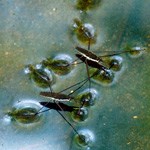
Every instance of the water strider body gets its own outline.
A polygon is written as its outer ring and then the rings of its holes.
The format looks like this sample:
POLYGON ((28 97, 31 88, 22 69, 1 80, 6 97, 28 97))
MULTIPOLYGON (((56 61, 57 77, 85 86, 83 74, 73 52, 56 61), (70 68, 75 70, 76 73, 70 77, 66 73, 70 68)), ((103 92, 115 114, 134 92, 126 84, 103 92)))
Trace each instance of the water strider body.
POLYGON ((40 95, 51 99, 52 100, 61 102, 59 101, 63 102, 64 100, 65 102, 70 101, 75 98, 71 96, 66 94, 53 92, 46 92, 42 91, 44 92, 40 92, 40 95))
POLYGON ((110 54, 99 56, 98 56, 94 53, 90 51, 83 48, 77 46, 76 49, 79 53, 80 54, 76 54, 76 57, 80 59, 81 61, 85 63, 89 66, 93 68, 95 68, 100 69, 105 71, 106 69, 110 69, 114 66, 112 65, 109 66, 109 64, 107 64, 107 62, 103 60, 103 57, 108 57, 121 54, 126 53, 137 53, 137 52, 145 50, 146 49, 131 49, 123 51, 108 51, 112 54, 110 54))
POLYGON ((103 62, 103 60, 95 54, 94 53, 80 47, 76 47, 76 48, 79 52, 79 54, 76 54, 76 57, 80 59, 81 61, 85 63, 89 66, 94 68, 101 69, 103 70, 108 69, 103 62))

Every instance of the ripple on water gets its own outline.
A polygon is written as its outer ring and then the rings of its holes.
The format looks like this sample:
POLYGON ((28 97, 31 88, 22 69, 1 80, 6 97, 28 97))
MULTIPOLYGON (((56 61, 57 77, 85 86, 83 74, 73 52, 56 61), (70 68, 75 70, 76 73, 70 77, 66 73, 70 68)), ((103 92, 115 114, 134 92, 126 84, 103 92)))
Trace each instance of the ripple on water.
POLYGON ((83 107, 78 109, 77 109, 72 112, 71 115, 72 119, 77 122, 81 122, 86 120, 88 118, 89 112, 87 108, 83 107))
POLYGON ((77 39, 79 41, 87 45, 89 44, 89 40, 90 40, 90 44, 94 44, 96 43, 97 35, 95 29, 93 25, 89 23, 82 23, 82 21, 76 18, 77 19, 74 19, 73 29, 73 33, 77 39))
POLYGON ((50 84, 51 84, 51 85, 55 83, 55 78, 52 72, 53 71, 51 71, 44 67, 43 66, 42 64, 38 64, 34 66, 34 65, 29 64, 29 65, 26 66, 24 70, 24 73, 29 75, 29 78, 38 86, 44 88, 48 88, 50 84))
POLYGON ((118 55, 114 56, 113 56, 109 58, 109 65, 111 69, 111 70, 116 71, 120 71, 122 67, 123 63, 123 58, 120 56, 116 56, 118 55))
POLYGON ((93 81, 99 84, 104 85, 110 86, 113 82, 115 77, 115 75, 113 71, 112 70, 108 70, 108 69, 104 71, 105 70, 100 70, 93 68, 89 70, 91 76, 92 74, 93 76, 93 73, 97 72, 93 78, 92 79, 93 81))
POLYGON ((82 129, 84 130, 80 130, 78 133, 78 134, 75 135, 75 142, 76 142, 78 146, 83 147, 89 147, 90 150, 90 148, 94 142, 95 141, 95 137, 92 131, 91 131, 87 129, 82 129))
POLYGON ((37 114, 39 110, 41 107, 41 106, 38 102, 31 100, 24 100, 19 102, 15 104, 14 104, 11 111, 7 113, 5 120, 7 121, 8 120, 16 123, 20 125, 31 125, 35 124, 34 125, 40 122, 41 122, 42 118, 43 118, 43 114, 41 113, 37 114))
POLYGON ((92 88, 88 89, 90 88, 88 88, 84 90, 75 97, 75 102, 78 104, 82 105, 84 102, 84 107, 86 107, 93 106, 98 99, 100 98, 99 95, 98 91, 96 89, 92 88))
POLYGON ((65 75, 71 72, 73 68, 73 64, 71 64, 73 60, 72 60, 71 56, 70 56, 66 54, 59 54, 57 55, 53 58, 47 58, 47 59, 42 61, 43 66, 44 66, 50 70, 52 70, 55 74, 60 75, 65 75))
POLYGON ((134 48, 133 46, 130 50, 132 51, 130 53, 129 51, 129 56, 132 58, 136 58, 142 55, 145 50, 146 52, 147 48, 146 47, 136 46, 134 48))

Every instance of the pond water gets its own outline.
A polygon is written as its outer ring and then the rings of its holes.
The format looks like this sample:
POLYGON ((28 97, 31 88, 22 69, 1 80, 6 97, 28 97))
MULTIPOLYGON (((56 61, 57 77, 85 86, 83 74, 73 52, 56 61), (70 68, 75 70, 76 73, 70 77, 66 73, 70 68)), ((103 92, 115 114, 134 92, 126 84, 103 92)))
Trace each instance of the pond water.
MULTIPOLYGON (((40 150, 76 150, 80 149, 87 150, 146 150, 150 149, 150 142, 149 144, 150 134, 149 130, 150 122, 150 100, 150 85, 149 70, 150 58, 149 50, 150 44, 150 11, 149 13, 150 0, 143 1, 139 0, 101 0, 90 3, 86 2, 87 6, 81 3, 81 0, 72 1, 56 0, 47 0, 43 1, 39 0, 27 0, 23 1, 15 0, 0 0, 0 73, 0 118, 1 122, 0 127, 0 149, 7 150, 29 150, 33 149, 40 150), (146 49, 142 54, 134 56, 126 53, 118 56, 122 64, 118 72, 114 70, 114 78, 112 83, 103 83, 96 78, 91 79, 91 86, 98 94, 98 96, 92 105, 87 107, 88 115, 84 121, 75 121, 70 113, 62 112, 68 120, 85 138, 84 142, 77 139, 77 135, 61 116, 55 110, 51 110, 42 114, 33 119, 27 114, 35 112, 42 106, 38 102, 49 100, 39 95, 40 91, 48 91, 48 88, 40 86, 34 81, 38 81, 32 78, 25 70, 26 66, 30 64, 38 68, 43 60, 50 58, 58 58, 61 56, 70 62, 77 59, 75 55, 77 51, 74 47, 79 46, 87 49, 87 37, 83 34, 82 27, 89 28, 94 41, 91 40, 90 51, 94 51, 99 57, 103 51, 121 51, 128 47, 132 49, 146 49), (9 113, 21 107, 25 106, 25 110, 21 112, 16 111, 18 115, 9 113), (28 121, 22 119, 21 113, 23 113, 28 121)), ((74 65, 66 74, 61 72, 51 71, 54 78, 52 89, 57 92, 62 90, 78 82, 87 78, 87 73, 85 64, 74 65)), ((73 95, 80 94, 88 89, 89 84, 87 83, 73 95)), ((65 90, 64 94, 69 94, 65 90)))

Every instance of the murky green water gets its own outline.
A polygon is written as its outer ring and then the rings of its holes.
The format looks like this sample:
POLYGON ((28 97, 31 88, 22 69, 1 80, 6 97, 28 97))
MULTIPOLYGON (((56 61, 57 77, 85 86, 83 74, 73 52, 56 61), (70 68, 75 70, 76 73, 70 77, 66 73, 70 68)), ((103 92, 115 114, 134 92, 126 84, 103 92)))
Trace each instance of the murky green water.
MULTIPOLYGON (((49 0, 42 1, 40 0, 27 0, 23 1, 15 0, 0 0, 0 91, 0 118, 1 122, 0 127, 0 149, 7 150, 29 150, 33 149, 40 150, 75 150, 79 149, 106 150, 149 150, 150 146, 149 141, 150 137, 150 133, 149 129, 150 125, 150 91, 150 80, 149 76, 150 72, 149 66, 150 62, 149 46, 150 32, 150 14, 149 10, 150 2, 147 0, 129 0, 125 1, 121 0, 104 0, 96 7, 83 12, 76 8, 77 1, 49 0), (6 114, 17 104, 21 101, 38 102, 48 100, 38 94, 43 89, 35 84, 24 71, 24 67, 29 64, 37 64, 49 57, 54 57, 59 54, 68 54, 74 61, 76 51, 75 46, 81 46, 87 48, 87 46, 78 40, 76 36, 72 31, 75 17, 83 21, 83 22, 92 24, 96 33, 96 43, 91 45, 91 49, 98 54, 102 51, 109 50, 120 50, 127 44, 134 46, 146 47, 148 49, 138 57, 131 57, 127 54, 123 55, 123 65, 121 71, 117 73, 113 84, 105 85, 92 81, 91 87, 97 90, 99 94, 99 98, 94 105, 89 108, 88 117, 84 122, 77 122, 72 120, 71 115, 64 113, 70 122, 74 125, 77 130, 87 133, 91 136, 92 141, 89 145, 89 147, 78 145, 74 139, 75 133, 57 112, 52 110, 42 115, 42 119, 32 124, 20 124, 12 119, 6 114)), ((76 66, 69 74, 62 76, 56 75, 56 81, 52 88, 55 91, 59 91, 87 77, 85 65, 81 64, 76 66)), ((87 83, 82 90, 89 88, 87 83)))

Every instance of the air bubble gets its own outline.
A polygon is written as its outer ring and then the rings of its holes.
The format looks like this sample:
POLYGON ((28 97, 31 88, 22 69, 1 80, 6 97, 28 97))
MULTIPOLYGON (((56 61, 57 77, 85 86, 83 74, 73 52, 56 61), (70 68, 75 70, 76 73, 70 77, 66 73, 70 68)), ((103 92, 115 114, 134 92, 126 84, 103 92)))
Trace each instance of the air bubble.
POLYGON ((71 72, 73 68, 73 67, 72 63, 71 65, 72 59, 69 55, 64 54, 60 54, 58 55, 52 59, 53 58, 48 58, 45 60, 43 60, 42 64, 47 68, 52 70, 55 74, 61 75, 65 75, 71 72))
POLYGON ((27 65, 24 69, 24 73, 27 74, 31 73, 31 71, 29 67, 27 65))
POLYGON ((42 68, 42 64, 36 64, 35 67, 37 69, 41 69, 42 68))
POLYGON ((2 120, 5 125, 7 125, 11 123, 11 115, 10 117, 7 113, 6 116, 5 114, 2 120))

